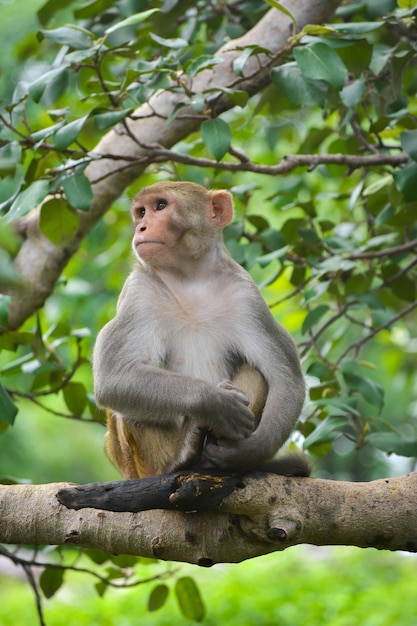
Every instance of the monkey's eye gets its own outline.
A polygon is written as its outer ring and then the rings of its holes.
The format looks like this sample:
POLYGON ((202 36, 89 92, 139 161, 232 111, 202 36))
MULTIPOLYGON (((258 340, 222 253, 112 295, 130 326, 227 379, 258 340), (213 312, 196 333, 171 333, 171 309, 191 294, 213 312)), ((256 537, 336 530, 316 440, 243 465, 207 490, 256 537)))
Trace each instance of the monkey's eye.
POLYGON ((146 210, 145 207, 139 207, 135 209, 135 214, 136 218, 143 218, 145 215, 146 210))
POLYGON ((162 210, 166 207, 168 203, 166 200, 162 199, 158 199, 156 203, 156 210, 162 210))

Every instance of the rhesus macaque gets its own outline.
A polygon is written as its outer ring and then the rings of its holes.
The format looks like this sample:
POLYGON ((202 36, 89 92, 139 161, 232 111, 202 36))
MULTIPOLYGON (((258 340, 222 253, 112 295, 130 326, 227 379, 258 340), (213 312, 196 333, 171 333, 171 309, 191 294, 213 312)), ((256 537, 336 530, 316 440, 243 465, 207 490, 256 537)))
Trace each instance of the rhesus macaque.
POLYGON ((143 189, 134 199, 132 209, 134 224, 133 249, 138 262, 126 281, 119 299, 116 316, 99 333, 94 354, 95 395, 99 405, 108 409, 107 452, 126 479, 164 474, 183 469, 216 469, 241 472, 257 469, 292 475, 309 475, 309 462, 302 456, 286 456, 267 464, 287 439, 298 418, 304 402, 305 388, 295 345, 287 332, 275 321, 249 274, 230 257, 223 244, 222 230, 233 218, 232 196, 225 190, 210 191, 192 182, 160 182, 143 189))

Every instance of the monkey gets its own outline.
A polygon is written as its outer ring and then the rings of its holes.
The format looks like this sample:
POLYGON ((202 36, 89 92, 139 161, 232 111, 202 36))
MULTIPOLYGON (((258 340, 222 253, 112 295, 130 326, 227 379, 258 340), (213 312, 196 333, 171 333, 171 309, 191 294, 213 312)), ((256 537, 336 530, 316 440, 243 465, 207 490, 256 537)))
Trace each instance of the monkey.
POLYGON ((243 473, 254 470, 271 471, 279 474, 306 476, 310 473, 309 460, 303 455, 287 455, 271 460, 288 438, 301 412, 305 397, 305 385, 295 344, 288 332, 277 323, 248 272, 230 257, 223 240, 223 228, 233 220, 233 198, 227 190, 209 190, 193 182, 163 181, 143 188, 131 202, 134 232, 132 246, 136 262, 121 291, 115 316, 99 331, 93 353, 94 392, 97 404, 107 410, 106 448, 108 455, 125 479, 149 477, 183 470, 237 472, 243 473))

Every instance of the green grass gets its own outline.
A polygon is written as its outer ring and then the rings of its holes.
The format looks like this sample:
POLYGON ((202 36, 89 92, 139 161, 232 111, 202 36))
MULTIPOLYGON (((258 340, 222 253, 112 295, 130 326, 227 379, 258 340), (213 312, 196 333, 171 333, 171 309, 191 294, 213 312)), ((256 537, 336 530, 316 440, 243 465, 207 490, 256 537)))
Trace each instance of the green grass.
MULTIPOLYGON (((396 624, 403 626, 417 626, 417 561, 415 556, 349 548, 314 548, 301 546, 236 565, 219 565, 207 570, 189 566, 180 566, 180 574, 194 576, 197 580, 207 608, 204 624, 208 626, 223 624, 230 626, 389 626, 396 624)), ((47 626, 133 626, 139 624, 150 626, 183 626, 193 623, 181 616, 173 592, 164 607, 155 613, 147 613, 147 599, 154 584, 121 591, 109 590, 102 599, 97 596, 93 586, 94 582, 89 576, 71 575, 55 597, 44 601, 47 626)), ((0 577, 0 626, 31 626, 37 623, 33 596, 24 583, 0 577)), ((143 567, 143 577, 160 570, 161 565, 143 567)))

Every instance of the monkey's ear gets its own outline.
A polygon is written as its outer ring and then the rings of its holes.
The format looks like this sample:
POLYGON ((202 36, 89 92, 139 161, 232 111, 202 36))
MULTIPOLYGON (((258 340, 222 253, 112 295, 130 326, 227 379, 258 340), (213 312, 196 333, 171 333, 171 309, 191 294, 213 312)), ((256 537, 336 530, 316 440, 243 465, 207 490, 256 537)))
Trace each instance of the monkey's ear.
POLYGON ((225 226, 231 222, 233 218, 233 203, 231 194, 227 191, 223 190, 213 190, 209 192, 210 194, 209 211, 208 215, 213 225, 221 227, 225 226))

